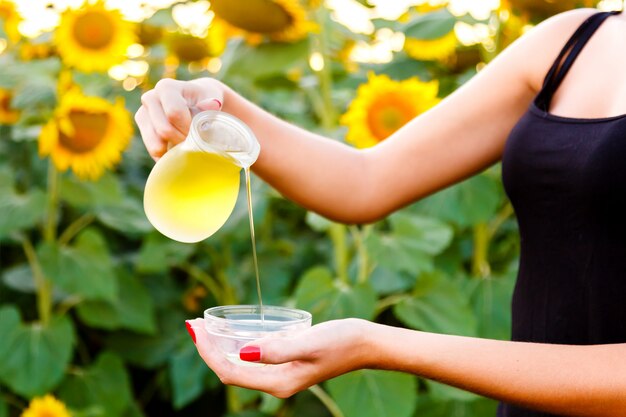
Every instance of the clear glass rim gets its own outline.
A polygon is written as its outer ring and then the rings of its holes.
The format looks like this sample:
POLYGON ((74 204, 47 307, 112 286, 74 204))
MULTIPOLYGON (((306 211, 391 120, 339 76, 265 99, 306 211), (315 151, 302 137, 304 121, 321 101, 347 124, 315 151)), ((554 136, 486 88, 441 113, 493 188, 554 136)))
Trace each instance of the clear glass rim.
MULTIPOLYGON (((249 142, 255 161, 258 156, 260 146, 256 137, 250 128, 242 121, 238 118, 228 113, 221 111, 211 110, 207 110, 196 114, 193 117, 191 125, 192 135, 190 135, 195 145, 204 151, 222 153, 218 150, 214 149, 207 143, 203 140, 200 139, 201 135, 197 128, 205 121, 216 121, 224 123, 234 129, 249 142)), ((240 165, 239 161, 233 160, 238 165, 240 165)))
MULTIPOLYGON (((260 305, 228 305, 226 306, 217 306, 209 308, 204 311, 204 318, 215 323, 236 323, 240 320, 221 317, 217 314, 260 314, 260 305)), ((303 310, 280 306, 263 306, 263 313, 268 316, 277 315, 287 319, 280 322, 286 325, 292 325, 301 323, 305 323, 311 320, 312 316, 309 312, 303 310)))

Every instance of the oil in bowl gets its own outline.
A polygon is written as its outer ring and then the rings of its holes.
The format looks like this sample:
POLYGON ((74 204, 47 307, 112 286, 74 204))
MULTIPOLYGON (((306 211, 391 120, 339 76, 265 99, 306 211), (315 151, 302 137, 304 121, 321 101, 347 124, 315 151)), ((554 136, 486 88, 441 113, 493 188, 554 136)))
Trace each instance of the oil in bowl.
POLYGON ((251 341, 271 335, 288 335, 310 327, 312 318, 311 313, 301 310, 276 306, 266 306, 252 305, 229 305, 210 308, 204 311, 205 327, 213 344, 232 362, 241 365, 260 365, 249 362, 241 361, 239 357, 239 352, 242 347, 251 341))

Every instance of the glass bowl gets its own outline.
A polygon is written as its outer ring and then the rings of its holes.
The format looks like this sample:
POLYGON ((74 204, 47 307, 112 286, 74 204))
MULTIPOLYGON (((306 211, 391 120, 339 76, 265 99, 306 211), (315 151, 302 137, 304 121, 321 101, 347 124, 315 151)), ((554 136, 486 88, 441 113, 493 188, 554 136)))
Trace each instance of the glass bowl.
POLYGON ((233 363, 250 365, 250 362, 240 361, 239 352, 242 347, 249 342, 270 335, 287 335, 310 327, 312 318, 311 313, 301 310, 276 306, 263 306, 263 319, 261 315, 260 305, 231 305, 208 308, 204 313, 205 327, 213 344, 233 363))

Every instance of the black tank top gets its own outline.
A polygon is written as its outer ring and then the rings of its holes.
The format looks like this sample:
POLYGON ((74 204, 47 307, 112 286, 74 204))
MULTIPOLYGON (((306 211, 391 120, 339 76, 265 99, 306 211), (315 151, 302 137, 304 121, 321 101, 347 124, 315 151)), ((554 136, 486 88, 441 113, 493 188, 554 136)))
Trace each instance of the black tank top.
MULTIPOLYGON (((517 215, 520 230, 521 248, 520 266, 512 304, 512 340, 529 342, 584 345, 626 342, 626 115, 605 118, 583 119, 557 116, 549 113, 551 99, 579 53, 595 31, 609 16, 618 12, 601 12, 593 15, 584 22, 569 40, 547 74, 543 87, 525 114, 512 130, 505 146, 502 163, 503 183, 517 215)), ((501 403, 498 413, 499 417, 545 417, 553 415, 501 403)), ((589 83, 603 74, 589 74, 589 83)))

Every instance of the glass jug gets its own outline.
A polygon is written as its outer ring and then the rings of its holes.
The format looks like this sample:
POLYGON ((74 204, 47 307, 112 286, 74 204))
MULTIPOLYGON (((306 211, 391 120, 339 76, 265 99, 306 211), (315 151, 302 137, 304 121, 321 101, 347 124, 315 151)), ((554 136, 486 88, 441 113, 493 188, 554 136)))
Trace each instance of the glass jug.
POLYGON ((195 115, 192 120, 188 136, 185 140, 171 149, 156 163, 149 176, 144 191, 144 209, 148 219, 157 230, 167 237, 182 242, 191 243, 200 241, 214 234, 226 221, 234 209, 239 189, 241 168, 248 169, 256 160, 260 151, 260 146, 253 133, 245 124, 235 117, 226 113, 217 111, 205 111, 195 115))

